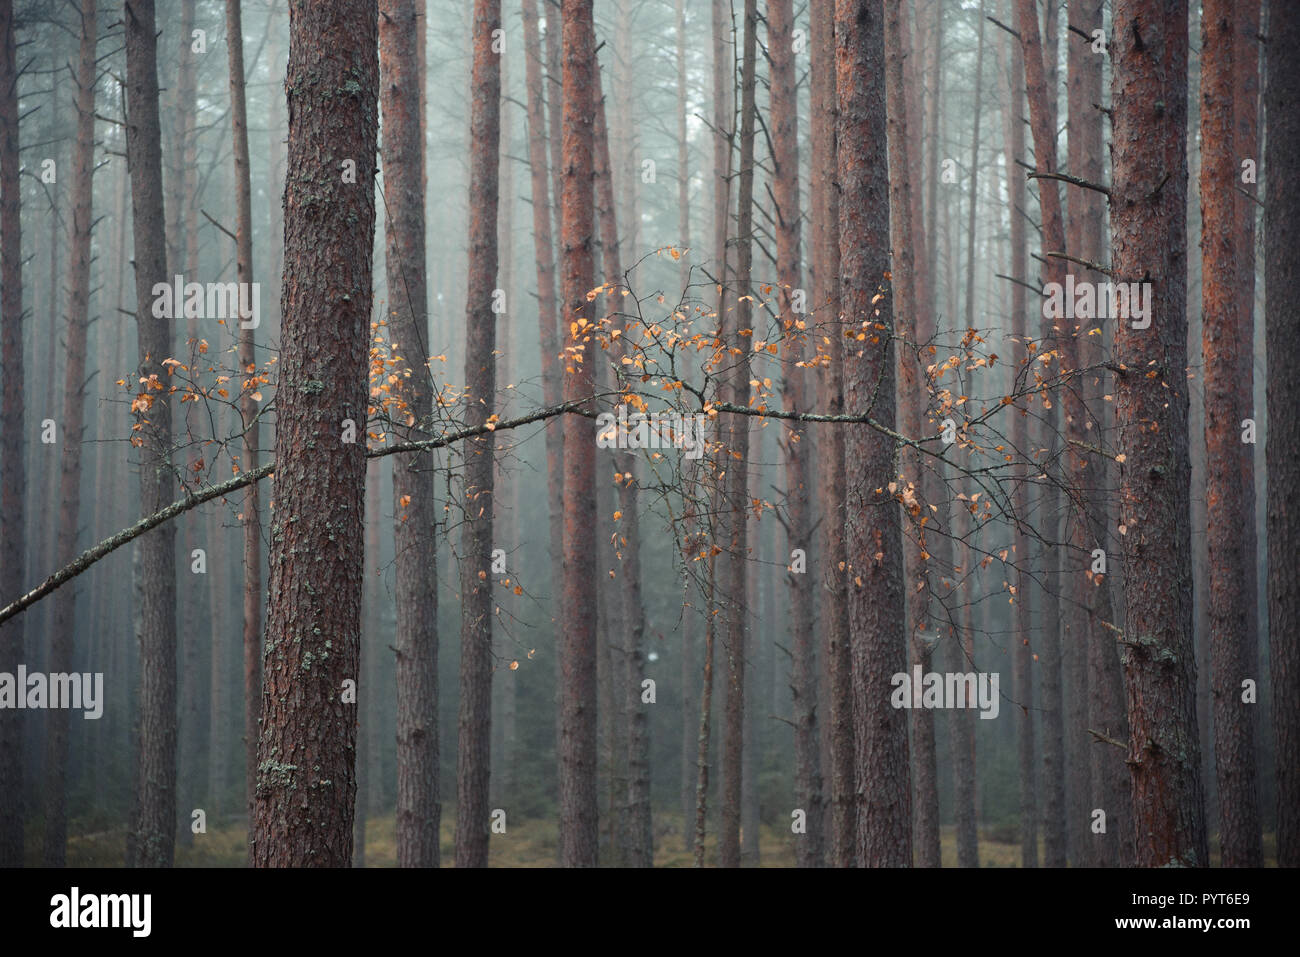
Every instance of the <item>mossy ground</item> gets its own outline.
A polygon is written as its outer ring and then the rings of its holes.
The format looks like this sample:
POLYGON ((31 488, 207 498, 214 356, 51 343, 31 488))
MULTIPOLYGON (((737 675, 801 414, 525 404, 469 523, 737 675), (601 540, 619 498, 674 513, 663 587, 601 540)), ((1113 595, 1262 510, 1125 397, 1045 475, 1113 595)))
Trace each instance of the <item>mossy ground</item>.
MULTIPOLYGON (((555 867, 557 853, 558 821, 549 818, 509 822, 507 833, 492 836, 490 844, 490 867, 555 867)), ((242 818, 210 825, 207 834, 195 836, 192 845, 176 844, 177 867, 242 867, 245 861, 245 830, 242 818)), ((75 867, 122 867, 126 835, 121 827, 74 833, 69 840, 67 863, 75 867)), ((695 859, 684 844, 682 815, 656 815, 655 867, 691 867, 695 859)), ((370 817, 367 826, 365 864, 370 867, 392 867, 396 865, 395 817, 388 815, 370 817)), ((782 829, 764 825, 761 836, 761 866, 794 867, 794 835, 782 829)), ((988 833, 982 833, 979 848, 982 867, 1020 867, 1019 844, 992 839, 988 833)), ((455 816, 445 812, 441 824, 442 860, 447 867, 454 861, 455 816)), ((956 866, 956 831, 945 826, 941 833, 941 853, 944 867, 956 866)), ((28 832, 28 865, 40 866, 40 831, 33 829, 28 832)), ((1270 831, 1263 836, 1267 866, 1276 866, 1276 835, 1270 831)), ((717 858, 716 834, 707 835, 705 861, 712 864, 717 858)), ((1217 840, 1212 839, 1211 866, 1218 866, 1217 840)))

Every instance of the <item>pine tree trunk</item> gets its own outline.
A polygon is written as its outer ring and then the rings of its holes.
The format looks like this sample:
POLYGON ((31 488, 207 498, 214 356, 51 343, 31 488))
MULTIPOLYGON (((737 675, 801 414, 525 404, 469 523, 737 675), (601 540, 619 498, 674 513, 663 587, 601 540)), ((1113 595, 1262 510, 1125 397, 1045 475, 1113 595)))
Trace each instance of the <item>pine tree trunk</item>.
MULTIPOLYGON (((141 514, 149 515, 172 501, 174 486, 171 468, 171 403, 166 391, 170 372, 161 364, 171 351, 171 317, 153 315, 154 284, 168 282, 164 227, 154 5, 152 0, 127 0, 124 13, 127 72, 127 155, 132 184, 134 251, 139 355, 138 379, 146 381, 135 401, 143 459, 140 472, 141 514)), ((172 865, 176 826, 176 559, 174 525, 166 524, 139 538, 138 550, 141 554, 140 669, 140 765, 137 783, 139 810, 136 864, 150 868, 172 865)))
POLYGON ((1300 424, 1293 412, 1286 372, 1300 367, 1300 331, 1295 327, 1300 286, 1300 178, 1296 168, 1300 147, 1300 59, 1285 52, 1300 47, 1300 18, 1278 14, 1277 7, 1270 7, 1269 52, 1277 51, 1267 59, 1265 167, 1268 177, 1264 230, 1267 352, 1269 372, 1267 461, 1268 597, 1272 717, 1277 779, 1277 866, 1300 867, 1300 591, 1295 586, 1295 557, 1300 551, 1300 424))
POLYGON ((362 586, 368 351, 370 335, 375 199, 370 166, 376 153, 379 85, 377 8, 373 2, 342 0, 329 5, 293 0, 287 80, 289 128, 285 214, 285 268, 282 289, 283 316, 271 541, 269 610, 252 856, 254 866, 347 866, 351 863, 355 792, 356 705, 341 702, 343 681, 357 677, 362 586), (340 441, 350 423, 360 441, 340 441), (355 163, 356 182, 348 182, 348 161, 355 163))
MULTIPOLYGON (((461 549, 461 591, 462 611, 456 850, 457 868, 487 866, 490 815, 488 792, 490 768, 492 587, 491 562, 493 527, 494 441, 491 432, 467 443, 464 492, 467 510, 461 549)), ((501 27, 500 0, 476 0, 474 11, 470 183, 471 209, 467 298, 466 381, 470 396, 465 425, 475 428, 488 421, 496 402, 494 291, 497 279, 497 235, 501 81, 499 55, 492 50, 493 32, 501 27)))
MULTIPOLYGON (((543 401, 550 408, 563 402, 557 315, 555 263, 551 221, 552 203, 559 200, 551 197, 548 169, 548 145, 543 98, 542 56, 536 0, 523 0, 523 22, 526 73, 528 142, 532 198, 533 236, 537 275, 539 336, 541 359, 543 401)), ((546 422, 546 464, 551 570, 557 569, 562 557, 563 503, 563 422, 557 417, 546 422)), ((551 102, 551 111, 558 116, 559 103, 551 102)))
MULTIPOLYGON (((611 589, 610 602, 621 602, 621 630, 626 636, 622 647, 611 649, 611 707, 623 713, 614 736, 614 762, 620 773, 613 776, 611 800, 622 820, 615 852, 622 866, 636 868, 653 866, 653 838, 649 788, 649 720, 641 698, 645 667, 645 611, 642 603, 636 453, 620 450, 614 456, 618 514, 614 552, 615 588, 611 589)), ((602 271, 607 283, 615 284, 606 295, 606 311, 613 328, 618 328, 623 277, 606 113, 597 71, 594 134, 595 163, 602 255, 602 271)), ((612 363, 625 354, 626 337, 620 337, 612 363)))
MULTIPOLYGON (((1254 702, 1243 702, 1242 681, 1254 673, 1245 671, 1249 608, 1255 604, 1255 594, 1247 592, 1245 565, 1254 563, 1254 549, 1247 550, 1245 529, 1254 522, 1248 512, 1242 470, 1242 420, 1251 417, 1251 396, 1237 384, 1253 358, 1250 316, 1240 316, 1237 194, 1238 166, 1235 146, 1234 99, 1238 88, 1234 60, 1239 20, 1235 3, 1207 0, 1202 13, 1201 84, 1202 341, 1205 430, 1209 617, 1215 765, 1219 798, 1222 862, 1224 866, 1262 866, 1262 856, 1253 729, 1254 702)), ((1253 474, 1246 474, 1253 489, 1253 474)))
MULTIPOLYGON (((740 867, 745 693, 744 688, 747 620, 748 510, 747 468, 749 441, 748 417, 733 416, 727 426, 725 445, 729 459, 726 469, 721 583, 724 591, 727 674, 727 687, 721 757, 721 820, 719 836, 719 862, 722 867, 740 867)), ((755 113, 757 0, 745 0, 738 176, 736 307, 721 314, 722 340, 734 350, 720 390, 724 400, 736 406, 747 406, 750 398, 749 360, 752 301, 750 291, 752 253, 753 161, 755 113)))
MULTIPOLYGON (((559 737, 560 855, 561 865, 592 867, 597 863, 596 736, 595 506, 595 445, 589 421, 571 414, 565 418, 564 501, 564 557, 560 653, 559 737)), ((565 401, 582 402, 593 394, 593 368, 598 359, 591 329, 595 316, 586 294, 594 287, 592 169, 593 72, 596 60, 591 0, 562 0, 563 60, 563 103, 562 282, 564 309, 561 326, 570 330, 565 339, 565 401)))
MULTIPOLYGON (((19 595, 25 584, 27 483, 26 478, 24 391, 22 249, 21 244, 19 130, 16 48, 13 4, 0 4, 0 346, 2 350, 3 402, 0 426, 0 536, 0 595, 19 595)), ((24 856, 24 823, 23 710, 4 709, 0 711, 0 867, 21 867, 24 856)), ((13 674, 24 657, 24 615, 0 623, 0 670, 13 674)))
MULTIPOLYGON (((1093 620, 1109 586, 1109 577, 1096 578, 1091 572, 1092 548, 1105 547, 1105 499, 1094 491, 1086 497, 1087 515, 1073 519, 1087 521, 1091 532, 1088 555, 1073 557, 1066 584, 1075 596, 1063 623, 1062 650, 1065 686, 1065 778, 1068 857, 1073 866, 1100 864, 1089 825, 1093 785, 1090 760, 1093 747, 1088 714, 1089 698, 1088 650, 1090 642, 1100 639, 1113 649, 1112 635, 1093 620)), ((1092 51, 1091 44, 1076 35, 1067 37, 1068 139, 1067 167, 1073 175, 1098 184, 1102 178, 1102 57, 1092 51)), ((1104 208, 1101 194, 1091 190, 1073 189, 1067 192, 1067 252, 1095 263, 1103 260, 1102 239, 1104 208)), ((1102 27, 1101 0, 1080 0, 1069 10, 1072 24, 1087 34, 1102 27)), ((1097 428, 1096 435, 1106 435, 1100 416, 1100 390, 1093 384, 1098 375, 1091 375, 1082 383, 1089 406, 1088 421, 1097 428)), ((1087 345, 1092 337, 1084 337, 1080 350, 1087 349, 1086 366, 1096 365, 1103 355, 1102 348, 1087 345)), ((1104 479, 1104 469, 1098 469, 1097 476, 1104 479)))
MULTIPOLYGON (((1055 545, 1045 544, 1041 553, 1050 586, 1042 595, 1042 692, 1044 865, 1062 867, 1066 860, 1064 738, 1061 683, 1061 614, 1056 589, 1060 580, 1057 569, 1069 566, 1070 556, 1084 554, 1090 537, 1085 520, 1071 520, 1068 557, 1060 559, 1055 545)), ((1056 106, 1055 17, 1048 16, 1048 42, 1040 43, 1037 14, 1033 0, 1016 0, 1016 22, 1021 35, 1036 169, 1039 174, 1056 172, 1056 106)), ((1044 267, 1045 282, 1063 284, 1066 276, 1065 260, 1051 254, 1065 252, 1064 224, 1057 182, 1049 178, 1038 178, 1037 183, 1042 221, 1042 250, 1047 263, 1044 267)), ((1080 389, 1065 389, 1060 401, 1063 409, 1043 409, 1045 447, 1061 440, 1056 430, 1063 410, 1066 440, 1072 443, 1086 441, 1086 414, 1080 389)), ((1078 369, 1078 330, 1070 320, 1043 319, 1044 348, 1058 348, 1063 370, 1078 369)), ((1089 486, 1088 461, 1077 445, 1071 444, 1063 455, 1068 469, 1063 478, 1073 493, 1089 486)), ((1041 506, 1048 526, 1040 529, 1049 544, 1058 540, 1056 524, 1061 504, 1059 495, 1051 485, 1045 488, 1041 506)), ((1070 594, 1076 595, 1086 582, 1081 572, 1070 571, 1070 594)), ((1036 840, 1036 828, 1023 830, 1028 856, 1030 839, 1036 840)), ((1072 517, 1082 516, 1084 509, 1077 500, 1072 503, 1072 517)), ((1037 812, 1030 804, 1028 820, 1037 812)))
MULTIPOLYGON (((771 123, 773 143, 773 195, 775 202, 778 304, 782 332, 786 340, 784 359, 783 408, 788 412, 808 412, 809 389, 804 373, 796 367, 806 359, 806 310, 794 311, 794 290, 802 288, 798 132, 798 109, 793 44, 793 0, 771 0, 768 7, 769 53, 771 68, 771 123)), ((800 867, 822 867, 824 863, 823 792, 818 729, 817 656, 813 630, 809 627, 814 617, 813 589, 815 581, 802 569, 787 573, 792 671, 796 801, 805 814, 805 833, 796 838, 796 861, 800 867)), ((795 550, 810 551, 809 431, 794 424, 784 436, 787 559, 793 564, 795 550)))
POLYGON ((1129 757, 1135 818, 1136 862, 1139 866, 1207 866, 1208 853, 1195 707, 1195 673, 1192 632, 1186 356, 1186 161, 1188 21, 1186 0, 1116 0, 1111 44, 1113 129, 1111 206, 1112 268, 1114 282, 1151 282, 1149 328, 1133 329, 1131 320, 1115 322, 1115 362, 1120 365, 1115 394, 1118 454, 1122 456, 1119 516, 1127 606, 1123 639, 1125 681, 1130 728, 1129 757))
MULTIPOLYGON (((91 233, 93 218, 94 103, 95 91, 97 18, 95 0, 80 0, 81 23, 76 102, 77 118, 71 190, 65 345, 66 355, 63 412, 60 431, 61 447, 60 502, 55 560, 60 568, 76 557, 81 477, 90 285, 91 233)), ((68 767, 70 711, 52 708, 47 718, 46 747, 44 867, 61 867, 66 865, 67 823, 66 787, 68 767)), ((76 592, 69 587, 54 594, 49 669, 53 673, 70 673, 73 669, 76 592)))
MULTIPOLYGON (((1242 347, 1236 384, 1238 403, 1252 420, 1256 420, 1254 368, 1259 337, 1255 323, 1256 219, 1259 206, 1253 185, 1241 183, 1241 159, 1258 157, 1260 5, 1259 0, 1248 0, 1234 10, 1235 32, 1234 68, 1237 94, 1234 106, 1234 150, 1239 162, 1232 193, 1236 206, 1236 246, 1240 272, 1236 290, 1242 347)), ((1237 448, 1241 468, 1240 489, 1243 516, 1243 585, 1245 600, 1245 635, 1242 653, 1242 676, 1250 676, 1258 685, 1260 678, 1259 635, 1259 552, 1257 485, 1260 470, 1256 464, 1257 444, 1240 443, 1237 448)), ((1251 756, 1249 779, 1258 793, 1258 715, 1253 705, 1242 714, 1251 756)), ((1251 849, 1246 858, 1262 866, 1262 848, 1254 850, 1262 840, 1257 823, 1252 825, 1251 849)), ((1257 822, 1260 814, 1260 798, 1256 792, 1252 813, 1257 822)))
MULTIPOLYGON (((230 729, 228 688, 231 676, 229 672, 226 630, 229 626, 226 608, 230 593, 230 568, 224 523, 225 509, 218 507, 209 512, 206 533, 212 564, 208 581, 209 603, 208 639, 211 653, 209 681, 209 717, 207 755, 207 797, 205 806, 209 819, 215 820, 228 810, 227 797, 228 769, 226 736, 230 729)), ((227 421, 223 415, 214 418, 220 430, 227 421)))
MULTIPOLYGON (((252 822, 257 772, 257 730, 260 718, 261 694, 262 579, 260 497, 258 483, 249 487, 242 506, 243 556, 242 638, 244 693, 244 732, 247 811, 252 822)), ((240 37, 240 42, 228 42, 228 59, 237 218, 237 266, 239 282, 249 284, 253 283, 251 193, 242 32, 241 0, 226 0, 226 26, 228 38, 240 37)), ((256 387, 244 389, 239 399, 244 431, 241 467, 246 471, 258 468, 260 455, 260 426, 257 401, 251 397, 256 387)), ((238 334, 240 363, 245 370, 256 364, 255 331, 240 324, 238 334)))
MULTIPOLYGON (((923 434, 922 409, 928 394, 919 386, 922 369, 916 351, 917 295, 912 186, 908 176, 893 176, 889 181, 891 226, 892 291, 896 328, 901 341, 897 357, 899 424, 902 434, 915 438, 923 434)), ((917 865, 923 867, 941 866, 934 712, 928 709, 913 709, 910 713, 914 802, 914 837, 917 865)), ((890 0, 884 4, 885 60, 889 162, 894 170, 909 169, 909 124, 913 122, 904 77, 904 63, 910 52, 910 34, 901 2, 890 0)), ((927 641, 929 584, 927 563, 923 556, 923 530, 916 539, 906 535, 904 544, 905 584, 909 664, 929 669, 931 643, 927 641)), ((905 453, 902 462, 903 477, 919 490, 923 481, 918 453, 905 453)), ((909 514, 920 516, 921 505, 909 514)))
MULTIPOLYGON (((855 786, 858 803, 857 857, 864 866, 912 866, 912 828, 906 714, 890 706, 891 676, 905 670, 907 657, 902 586, 903 557, 899 514, 886 488, 893 479, 894 442, 866 424, 847 427, 845 458, 855 464, 856 480, 846 493, 845 546, 849 561, 849 621, 855 742, 855 786)), ((890 223, 887 176, 884 35, 881 7, 870 0, 837 0, 835 21, 838 115, 840 286, 842 313, 855 334, 845 359, 845 411, 850 414, 869 414, 890 430, 895 426, 895 367, 892 346, 893 296, 888 279, 890 223)))
MULTIPOLYGON (((829 779, 826 851, 829 866, 851 867, 856 853, 856 810, 854 806, 852 696, 848 640, 846 560, 844 540, 845 465, 845 429, 823 426, 816 434, 819 522, 817 576, 820 633, 818 645, 827 679, 828 746, 824 763, 829 779)), ((825 342, 828 366, 819 380, 818 408, 828 416, 844 413, 843 340, 839 318, 840 291, 839 202, 836 136, 837 105, 832 0, 814 0, 810 9, 811 88, 810 125, 812 179, 810 200, 813 228, 813 295, 815 325, 825 342)))
MULTIPOLYGON (((385 200, 385 253, 390 342, 399 381, 387 397, 387 410, 397 424, 392 437, 398 441, 418 441, 428 436, 424 425, 432 407, 432 385, 427 370, 427 297, 424 208, 424 147, 420 129, 422 110, 422 79, 419 68, 417 11, 414 0, 383 0, 379 22, 383 180, 385 200)), ((397 723, 397 778, 396 840, 399 867, 437 867, 439 862, 439 757, 437 655, 435 509, 431 474, 431 454, 402 455, 394 464, 394 503, 397 723)))
MULTIPOLYGON (((201 611, 201 589, 192 587, 199 580, 189 566, 193 548, 204 547, 207 563, 211 549, 201 538, 198 511, 187 514, 177 523, 182 542, 183 589, 178 591, 180 672, 178 730, 178 799, 182 820, 178 821, 178 838, 183 847, 193 846, 193 834, 189 826, 190 811, 196 806, 201 787, 199 753, 201 746, 201 697, 198 690, 199 657, 209 646, 199 638, 197 625, 201 611)), ((196 281, 198 265, 196 196, 197 182, 196 120, 197 116, 197 73, 192 36, 196 13, 194 0, 183 0, 181 6, 178 80, 172 105, 173 135, 170 156, 173 165, 170 178, 172 190, 164 201, 173 222, 169 231, 169 274, 178 273, 196 281)), ((188 448, 185 455, 185 476, 199 475, 194 466, 202 456, 193 437, 191 417, 194 408, 187 403, 178 416, 177 428, 188 448)), ((190 345, 198 339, 198 316, 192 313, 186 317, 185 332, 176 327, 172 356, 190 358, 190 345)))

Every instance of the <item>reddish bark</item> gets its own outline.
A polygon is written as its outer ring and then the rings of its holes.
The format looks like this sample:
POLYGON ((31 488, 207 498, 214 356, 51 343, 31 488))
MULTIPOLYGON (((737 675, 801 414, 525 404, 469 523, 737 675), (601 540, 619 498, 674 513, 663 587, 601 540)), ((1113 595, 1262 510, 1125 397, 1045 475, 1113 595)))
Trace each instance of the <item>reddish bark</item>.
MULTIPOLYGON (((595 506, 595 445, 589 421, 572 414, 565 420, 564 543, 561 656, 559 779, 560 801, 560 861, 565 866, 595 866, 597 855, 596 735, 595 506)), ((562 0, 563 60, 563 124, 562 263, 565 339, 565 401, 583 402, 592 396, 594 362, 593 313, 586 294, 594 287, 592 171, 593 74, 595 58, 592 0, 562 0)))
POLYGON ((1254 591, 1247 591, 1246 566, 1254 564, 1254 548, 1247 549, 1246 527, 1253 527, 1253 509, 1248 513, 1243 479, 1253 491, 1253 470, 1242 469, 1242 420, 1251 417, 1252 396, 1239 385, 1242 373, 1251 369, 1253 323, 1240 315, 1237 194, 1238 170, 1234 116, 1239 77, 1234 67, 1240 5, 1218 0, 1206 0, 1202 15, 1201 76, 1202 352, 1206 455, 1206 490, 1208 565, 1208 605, 1215 767, 1219 798, 1219 830, 1223 866, 1263 866, 1252 714, 1256 704, 1243 702, 1242 681, 1257 676, 1245 670, 1251 609, 1256 603, 1254 591))
MULTIPOLYGON (((547 138, 544 110, 541 51, 536 0, 523 0, 523 25, 526 67, 528 145, 532 196, 533 234, 537 276, 539 337, 541 356, 543 401, 552 408, 563 401, 563 385, 560 371, 554 252, 551 222, 552 199, 549 188, 547 138)), ((561 419, 555 417, 546 423, 546 464, 550 549, 553 569, 558 566, 562 556, 563 502, 563 428, 561 419)), ((558 115, 558 104, 551 103, 552 111, 558 115)))
MULTIPOLYGON (((456 867, 483 867, 487 865, 490 816, 488 801, 491 710, 492 553, 494 476, 493 471, 494 439, 491 432, 467 443, 464 488, 467 512, 462 539, 461 582, 462 609, 456 867)), ((471 86, 469 263, 466 308, 466 382, 470 395, 465 425, 476 428, 489 420, 496 399, 494 290, 497 279, 497 234, 501 80, 499 55, 492 50, 493 31, 501 28, 500 0, 475 0, 471 86)))
POLYGON ((1195 673, 1192 636, 1186 367, 1187 7, 1185 0, 1117 0, 1113 16, 1113 124, 1111 208, 1112 271, 1115 282, 1151 282, 1150 327, 1136 330, 1128 320, 1115 323, 1115 361, 1120 367, 1115 390, 1118 454, 1124 455, 1120 483, 1120 525, 1126 588, 1124 667, 1129 720, 1129 756, 1135 820, 1136 861, 1139 866, 1205 866, 1208 858, 1194 693, 1195 673))
MULTIPOLYGON (((1042 691, 1044 864, 1064 867, 1066 852, 1060 615, 1059 601, 1054 586, 1042 593, 1042 691)), ((1056 102, 1055 63, 1046 69, 1045 59, 1054 55, 1055 43, 1041 44, 1035 0, 1016 0, 1016 23, 1021 35, 1036 170, 1040 174, 1056 172, 1056 102)), ((1065 252, 1064 224, 1057 181, 1041 177, 1036 180, 1042 219, 1042 251, 1045 259, 1044 274, 1045 283, 1065 283, 1065 261, 1056 255, 1065 252)), ((1066 389, 1060 399, 1061 409, 1043 409, 1044 434, 1039 440, 1045 448, 1061 442, 1055 433, 1063 413, 1065 441, 1084 441, 1086 414, 1079 389, 1066 389)), ((1069 320, 1043 319, 1043 338, 1048 347, 1059 349, 1062 370, 1077 370, 1077 327, 1069 320)), ((1067 469, 1064 480, 1073 491, 1085 487, 1087 462, 1078 446, 1070 445, 1063 455, 1067 469)), ((1050 544, 1058 539, 1057 518, 1061 506, 1059 492, 1050 484, 1044 491, 1040 507, 1049 525, 1041 530, 1050 544)), ((1025 828, 1024 813, 1037 814, 1031 802, 1022 813, 1022 845, 1026 864, 1037 857, 1035 828, 1025 828)), ((1069 555, 1083 553, 1088 539, 1086 525, 1078 520, 1070 522, 1069 555)), ((1043 553, 1050 583, 1060 581, 1056 571, 1062 565, 1054 545, 1047 544, 1043 553)), ((1072 511, 1080 515, 1083 510, 1076 499, 1072 511)), ((1022 747, 1022 770, 1027 758, 1022 747)), ((1031 752, 1027 759, 1031 767, 1034 759, 1031 752)))
MULTIPOLYGON (((771 66, 771 123, 773 143, 773 196, 775 200, 778 294, 782 332, 786 338, 783 406, 786 412, 807 412, 809 391, 802 365, 806 354, 806 309, 796 313, 793 307, 794 290, 801 289, 798 112, 793 44, 793 0, 771 0, 768 6, 768 49, 771 66)), ((796 801, 806 815, 806 832, 796 840, 796 859, 800 867, 822 867, 824 862, 823 792, 818 733, 817 657, 814 632, 807 625, 813 618, 813 581, 806 573, 787 575, 791 632, 796 801)), ((810 551, 809 432, 793 423, 785 438, 786 510, 787 552, 810 551)))
POLYGON ((374 0, 343 0, 329 5, 292 0, 287 81, 289 127, 285 201, 285 267, 282 288, 283 315, 270 563, 271 578, 252 856, 254 866, 349 866, 351 859, 355 793, 356 706, 340 701, 344 679, 355 679, 359 660, 368 364, 375 202, 370 164, 377 150, 378 18, 374 0), (355 423, 361 442, 340 441, 346 419, 355 423), (356 183, 343 181, 346 160, 356 162, 356 183))
MULTIPOLYGON (((427 366, 427 286, 425 229, 424 154, 418 8, 414 0, 381 0, 379 21, 380 95, 385 223, 385 260, 389 334, 398 380, 389 396, 396 441, 417 441, 429 436, 422 426, 431 413, 433 387, 427 366)), ((439 723, 438 719, 436 546, 431 454, 399 455, 393 466, 395 569, 395 648, 397 768, 396 837, 399 867, 437 867, 440 859, 439 723)), ((483 828, 486 835, 487 813, 483 810, 483 828)))
MULTIPOLYGON (((891 240, 891 285, 896 330, 900 341, 897 358, 899 426, 902 434, 915 438, 923 434, 923 409, 929 394, 920 382, 924 371, 917 352, 917 293, 914 227, 914 192, 910 177, 895 175, 889 181, 891 240)), ((915 708, 908 713, 911 725, 915 862, 920 867, 940 867, 939 803, 934 711, 915 708)), ((887 0, 884 6, 885 73, 889 162, 894 171, 913 168, 910 153, 910 105, 904 73, 910 49, 909 31, 902 2, 887 0)), ((904 573, 909 664, 929 670, 931 642, 927 641, 929 585, 928 565, 922 556, 924 536, 920 526, 904 539, 904 573)), ((914 484, 918 491, 924 486, 919 453, 909 449, 901 458, 902 480, 914 484)))
MULTIPOLYGON (((855 790, 858 803, 857 856, 864 866, 912 866, 911 808, 906 714, 890 705, 891 676, 906 669, 902 583, 903 557, 899 513, 885 487, 893 480, 894 441, 874 428, 861 424, 848 429, 844 458, 855 463, 856 479, 846 496, 845 546, 849 561, 849 619, 855 746, 855 790)), ((845 358, 845 410, 853 414, 869 413, 875 421, 890 429, 895 426, 895 366, 893 352, 893 293, 888 282, 890 221, 887 174, 884 37, 881 6, 868 0, 837 0, 835 13, 840 259, 840 290, 843 318, 854 335, 845 358)))
MULTIPOLYGON (((854 805, 852 695, 848 637, 848 605, 844 535, 845 471, 845 432, 839 427, 824 428, 817 434, 818 502, 821 511, 818 574, 822 594, 819 644, 827 677, 828 729, 827 765, 830 779, 830 810, 827 845, 828 863, 839 868, 853 865, 856 852, 856 809, 854 805)), ((819 409, 829 415, 844 413, 844 367, 840 312, 839 195, 836 135, 837 104, 832 0, 813 0, 810 17, 812 107, 810 121, 812 161, 811 206, 814 235, 814 309, 828 363, 820 381, 819 409)))

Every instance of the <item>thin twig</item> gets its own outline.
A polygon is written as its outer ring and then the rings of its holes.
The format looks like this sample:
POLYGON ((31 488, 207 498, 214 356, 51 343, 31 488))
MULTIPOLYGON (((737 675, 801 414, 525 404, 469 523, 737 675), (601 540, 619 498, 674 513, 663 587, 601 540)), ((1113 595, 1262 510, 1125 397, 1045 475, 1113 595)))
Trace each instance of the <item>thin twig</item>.
POLYGON ((238 243, 238 239, 235 234, 218 222, 204 210, 199 210, 205 218, 234 241, 238 243))
POLYGON ((1062 252, 1050 251, 1046 253, 1047 257, 1063 259, 1086 267, 1093 270, 1109 276, 1113 274, 1111 268, 1104 265, 1069 255, 1062 252))
POLYGON ((1052 172, 1032 172, 1026 175, 1031 179, 1038 178, 1056 180, 1096 191, 1110 197, 1110 192, 1109 188, 1068 174, 1052 172))
POLYGON ((1092 735, 1100 741, 1107 743, 1127 751, 1127 745, 1115 739, 1091 729, 1087 729, 1088 733, 1092 735))

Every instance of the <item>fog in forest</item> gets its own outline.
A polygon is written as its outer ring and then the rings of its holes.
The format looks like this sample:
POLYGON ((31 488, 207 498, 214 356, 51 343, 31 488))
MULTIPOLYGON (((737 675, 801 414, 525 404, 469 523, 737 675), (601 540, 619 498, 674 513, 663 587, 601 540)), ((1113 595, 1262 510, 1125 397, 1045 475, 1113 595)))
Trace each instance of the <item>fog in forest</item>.
POLYGON ((1284 386, 1299 356, 1300 17, 1278 0, 378 0, 0 0, 0 382, 0 866, 1245 867, 1300 865, 1300 425, 1284 386))

